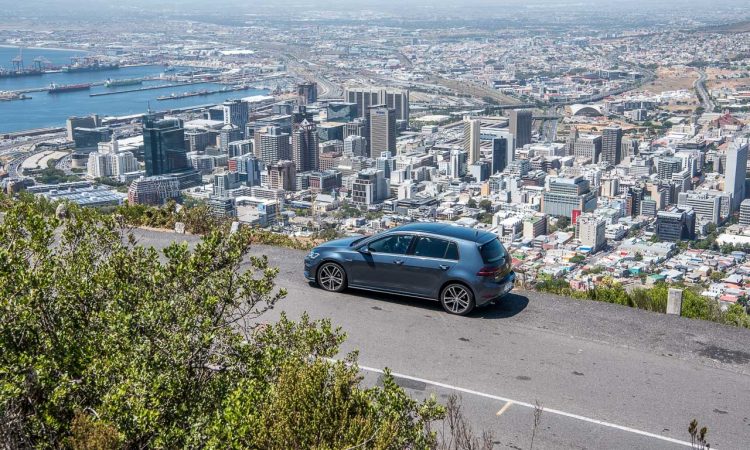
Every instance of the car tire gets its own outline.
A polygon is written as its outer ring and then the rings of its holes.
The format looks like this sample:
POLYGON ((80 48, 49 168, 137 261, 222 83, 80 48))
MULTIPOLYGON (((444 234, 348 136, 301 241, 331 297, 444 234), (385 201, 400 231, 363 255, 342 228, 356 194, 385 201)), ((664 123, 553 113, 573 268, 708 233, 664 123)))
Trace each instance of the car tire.
POLYGON ((316 277, 317 283, 322 289, 331 292, 341 292, 346 288, 347 282, 346 273, 341 265, 333 262, 325 262, 319 268, 316 277))
POLYGON ((440 293, 440 301, 441 305, 445 311, 451 314, 464 316, 469 314, 474 309, 476 304, 472 291, 465 285, 458 283, 452 283, 445 286, 440 293))

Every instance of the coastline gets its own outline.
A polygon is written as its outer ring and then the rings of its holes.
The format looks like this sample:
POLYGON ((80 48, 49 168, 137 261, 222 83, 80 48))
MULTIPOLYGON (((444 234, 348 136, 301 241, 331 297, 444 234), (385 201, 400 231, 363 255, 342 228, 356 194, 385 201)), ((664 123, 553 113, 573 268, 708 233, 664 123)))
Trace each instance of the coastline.
POLYGON ((42 47, 30 46, 15 45, 5 44, 0 44, 0 48, 16 48, 14 49, 22 48, 28 50, 44 50, 49 51, 70 52, 74 52, 91 53, 91 50, 86 50, 71 48, 42 47))

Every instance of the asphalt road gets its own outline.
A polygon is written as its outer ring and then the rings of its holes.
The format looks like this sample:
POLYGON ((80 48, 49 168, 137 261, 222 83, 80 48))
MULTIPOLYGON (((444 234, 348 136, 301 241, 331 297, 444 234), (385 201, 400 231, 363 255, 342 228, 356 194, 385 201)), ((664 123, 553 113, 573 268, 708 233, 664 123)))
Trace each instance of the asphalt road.
MULTIPOLYGON (((359 292, 327 293, 312 286, 302 278, 303 252, 257 245, 252 253, 265 254, 280 270, 278 285, 288 290, 288 296, 263 319, 272 322, 283 310, 293 319, 306 311, 314 318, 329 317, 349 335, 343 351, 358 350, 365 383, 377 384, 382 368, 387 367, 398 374, 398 382, 419 399, 434 392, 443 401, 451 394, 458 394, 474 429, 492 431, 499 448, 529 449, 535 401, 544 408, 533 448, 538 449, 582 448, 593 449, 634 449, 689 448, 688 424, 693 417, 709 428, 709 443, 718 449, 746 449, 750 443, 750 331, 612 305, 518 291, 500 304, 478 310, 469 317, 449 316, 434 302, 359 292)), ((160 248, 172 240, 196 241, 194 237, 144 231, 138 231, 139 243, 160 248)))

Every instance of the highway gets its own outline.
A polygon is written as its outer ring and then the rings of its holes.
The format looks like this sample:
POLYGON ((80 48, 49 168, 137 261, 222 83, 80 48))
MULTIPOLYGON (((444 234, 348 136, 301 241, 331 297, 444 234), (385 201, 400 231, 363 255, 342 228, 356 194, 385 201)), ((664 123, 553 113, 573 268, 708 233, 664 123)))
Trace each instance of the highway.
MULTIPOLYGON (((750 441, 750 355, 745 344, 750 341, 750 331, 617 306, 528 292, 517 292, 497 305, 478 310, 469 317, 451 316, 441 311, 437 303, 362 292, 326 293, 308 284, 301 275, 304 252, 256 245, 252 253, 267 255, 271 263, 279 267, 278 285, 287 289, 289 296, 261 319, 273 322, 282 311, 297 319, 305 310, 314 318, 329 317, 349 335, 343 351, 358 350, 365 383, 376 384, 384 366, 401 375, 396 380, 418 399, 433 393, 444 402, 449 394, 459 394, 474 429, 492 431, 499 448, 529 449, 534 404, 538 401, 544 409, 534 445, 534 449, 586 448, 595 449, 668 449, 689 448, 688 423, 694 418, 709 428, 709 440, 713 449, 744 449, 750 441)), ((162 248, 172 240, 194 242, 196 237, 147 231, 137 231, 140 244, 162 248)))
POLYGON ((715 105, 708 92, 706 86, 707 75, 702 69, 699 73, 699 78, 695 81, 694 86, 697 92, 705 112, 709 113, 714 111, 715 105))

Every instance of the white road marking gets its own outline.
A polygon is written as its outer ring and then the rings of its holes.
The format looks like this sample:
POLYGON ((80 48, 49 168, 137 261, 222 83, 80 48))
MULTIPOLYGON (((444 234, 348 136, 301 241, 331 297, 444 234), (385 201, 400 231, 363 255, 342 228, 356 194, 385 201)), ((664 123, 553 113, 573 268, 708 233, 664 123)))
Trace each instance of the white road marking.
POLYGON ((510 401, 509 401, 505 403, 505 405, 495 414, 498 416, 502 415, 502 414, 510 408, 510 406, 512 406, 514 402, 510 401))
MULTIPOLYGON (((637 429, 587 417, 551 408, 542 407, 543 412, 570 418, 639 435, 672 443, 688 447, 692 447, 692 443, 637 429)), ((506 402, 533 409, 537 406, 533 404, 515 400, 491 394, 481 392, 448 384, 393 372, 390 372, 392 376, 419 382, 480 397, 506 402)), ((359 369, 370 372, 383 374, 385 370, 359 365, 359 369)))

